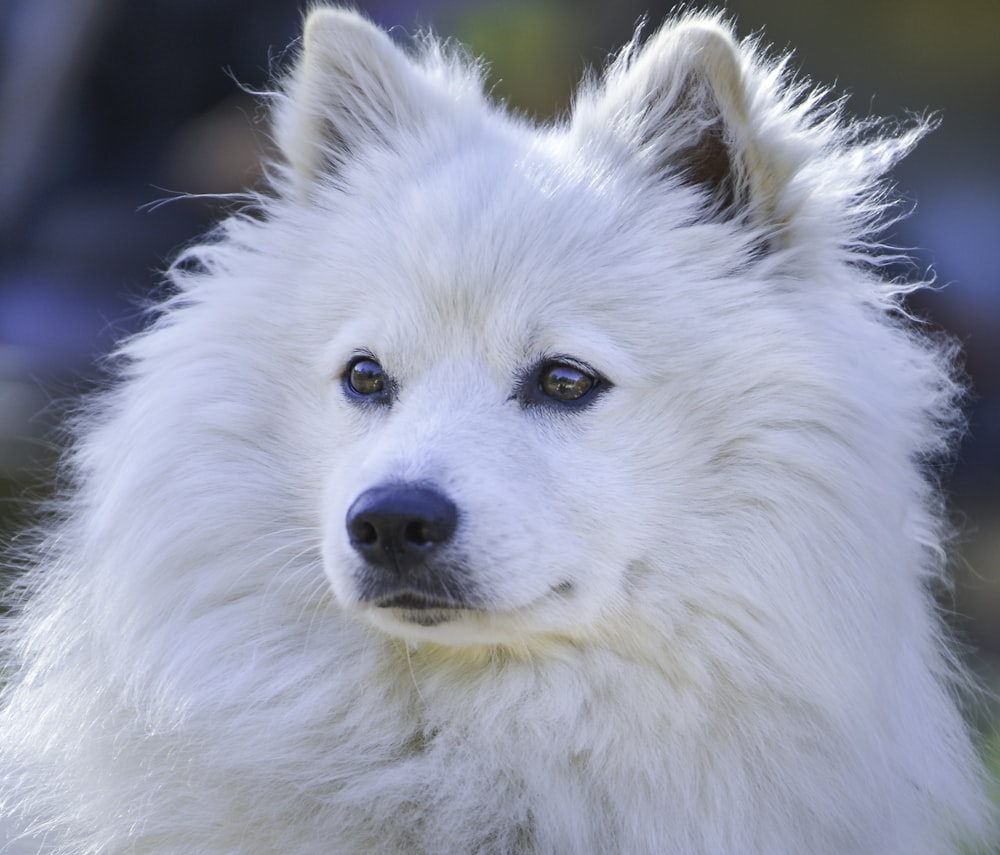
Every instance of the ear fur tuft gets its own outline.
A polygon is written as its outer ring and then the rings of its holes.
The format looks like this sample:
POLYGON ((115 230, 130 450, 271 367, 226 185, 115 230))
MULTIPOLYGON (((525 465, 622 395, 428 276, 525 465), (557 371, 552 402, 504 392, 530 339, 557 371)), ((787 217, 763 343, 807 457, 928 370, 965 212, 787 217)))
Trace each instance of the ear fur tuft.
POLYGON ((322 171, 336 172, 353 150, 386 141, 392 133, 416 120, 418 100, 412 90, 420 81, 412 72, 412 62, 386 33, 356 13, 334 8, 317 8, 308 15, 304 28, 302 54, 287 86, 285 100, 278 109, 275 121, 275 135, 279 147, 298 180, 307 185, 322 171))
POLYGON ((760 81, 747 79, 755 72, 749 48, 737 42, 729 26, 717 16, 693 15, 666 24, 642 45, 633 42, 608 69, 600 87, 584 93, 574 115, 574 123, 595 134, 608 127, 618 142, 638 152, 650 174, 692 186, 704 194, 703 219, 727 219, 748 214, 761 221, 776 221, 775 196, 789 176, 780 174, 777 158, 771 158, 754 133, 752 94, 760 81))

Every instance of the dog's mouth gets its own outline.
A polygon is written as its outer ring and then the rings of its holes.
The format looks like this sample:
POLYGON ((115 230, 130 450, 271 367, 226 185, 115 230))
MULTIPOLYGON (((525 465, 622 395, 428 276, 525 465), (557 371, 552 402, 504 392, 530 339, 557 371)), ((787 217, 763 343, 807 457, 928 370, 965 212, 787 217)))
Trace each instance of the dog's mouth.
POLYGON ((376 608, 393 610, 398 618, 406 622, 428 627, 437 625, 455 619, 461 612, 470 609, 470 604, 456 600, 409 589, 403 589, 375 598, 371 602, 376 608))

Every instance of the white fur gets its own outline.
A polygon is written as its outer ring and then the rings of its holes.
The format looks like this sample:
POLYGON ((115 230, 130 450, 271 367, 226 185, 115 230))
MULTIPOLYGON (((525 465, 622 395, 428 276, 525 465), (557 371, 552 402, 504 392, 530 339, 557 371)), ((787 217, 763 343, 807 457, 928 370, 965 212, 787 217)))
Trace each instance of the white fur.
POLYGON ((302 58, 276 103, 276 137, 284 156, 257 211, 235 216, 171 272, 177 289, 148 331, 123 345, 119 383, 83 414, 68 468, 75 485, 23 585, 24 606, 6 629, 11 666, 0 726, 3 811, 34 851, 68 853, 703 853, 935 855, 986 843, 991 828, 980 767, 955 697, 963 682, 931 597, 943 577, 940 500, 920 465, 946 451, 957 419, 948 356, 900 319, 900 287, 879 280, 875 230, 889 215, 881 176, 924 132, 855 126, 714 17, 688 14, 622 54, 601 79, 584 84, 566 120, 539 128, 485 100, 475 67, 429 38, 410 56, 356 14, 321 8, 308 18, 302 58), (361 491, 389 480, 435 484, 460 508, 453 553, 485 596, 485 607, 430 627, 361 602, 344 514, 361 491), (614 386, 584 410, 521 405, 513 390, 526 369, 551 356, 569 356, 600 371, 614 386), (363 408, 347 400, 339 376, 359 347, 374 353, 398 383, 392 406, 363 408), (731 158, 723 183, 691 166, 703 150, 731 158))

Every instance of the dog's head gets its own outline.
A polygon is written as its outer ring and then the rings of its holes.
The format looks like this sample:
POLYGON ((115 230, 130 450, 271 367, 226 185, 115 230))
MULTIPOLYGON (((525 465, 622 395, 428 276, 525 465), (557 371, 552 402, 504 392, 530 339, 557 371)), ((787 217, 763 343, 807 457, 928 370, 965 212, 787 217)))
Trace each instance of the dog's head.
POLYGON ((338 602, 394 634, 449 643, 514 642, 532 637, 615 632, 653 607, 660 630, 677 613, 704 608, 741 573, 775 525, 788 525, 804 504, 836 496, 840 449, 872 425, 842 400, 843 366, 829 370, 843 342, 816 317, 863 311, 862 276, 844 277, 859 224, 881 205, 858 197, 916 135, 850 148, 835 115, 816 117, 811 100, 713 17, 688 17, 624 51, 600 80, 584 84, 567 119, 543 128, 498 109, 483 97, 476 70, 432 41, 413 57, 362 18, 344 11, 318 10, 307 21, 303 53, 279 102, 275 134, 283 155, 275 217, 298 260, 291 314, 302 354, 323 387, 307 417, 318 472, 324 567, 338 602), (830 446, 826 454, 807 451, 813 442, 830 446))

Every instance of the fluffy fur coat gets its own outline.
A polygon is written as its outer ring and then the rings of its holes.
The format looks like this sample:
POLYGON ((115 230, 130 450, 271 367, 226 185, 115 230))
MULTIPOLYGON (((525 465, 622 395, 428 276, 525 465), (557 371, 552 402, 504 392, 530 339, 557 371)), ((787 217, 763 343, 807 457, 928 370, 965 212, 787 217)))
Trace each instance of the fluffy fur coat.
POLYGON ((65 469, 72 486, 14 595, 18 607, 4 628, 8 664, 0 718, 0 798, 13 846, 32 852, 173 855, 365 853, 675 853, 679 855, 940 855, 987 842, 990 827, 980 766, 956 698, 964 681, 932 598, 944 568, 941 499, 925 465, 948 451, 958 420, 949 354, 903 317, 901 284, 880 280, 877 231, 892 216, 883 176, 927 129, 854 122, 715 17, 688 13, 624 50, 601 77, 584 82, 567 117, 540 127, 488 101, 475 63, 429 37, 408 53, 355 13, 318 8, 308 18, 299 62, 273 99, 279 158, 269 187, 170 270, 174 289, 145 332, 122 345, 115 384, 80 413, 65 469), (380 528, 361 513, 388 491, 423 507, 405 566, 369 549, 380 528))

